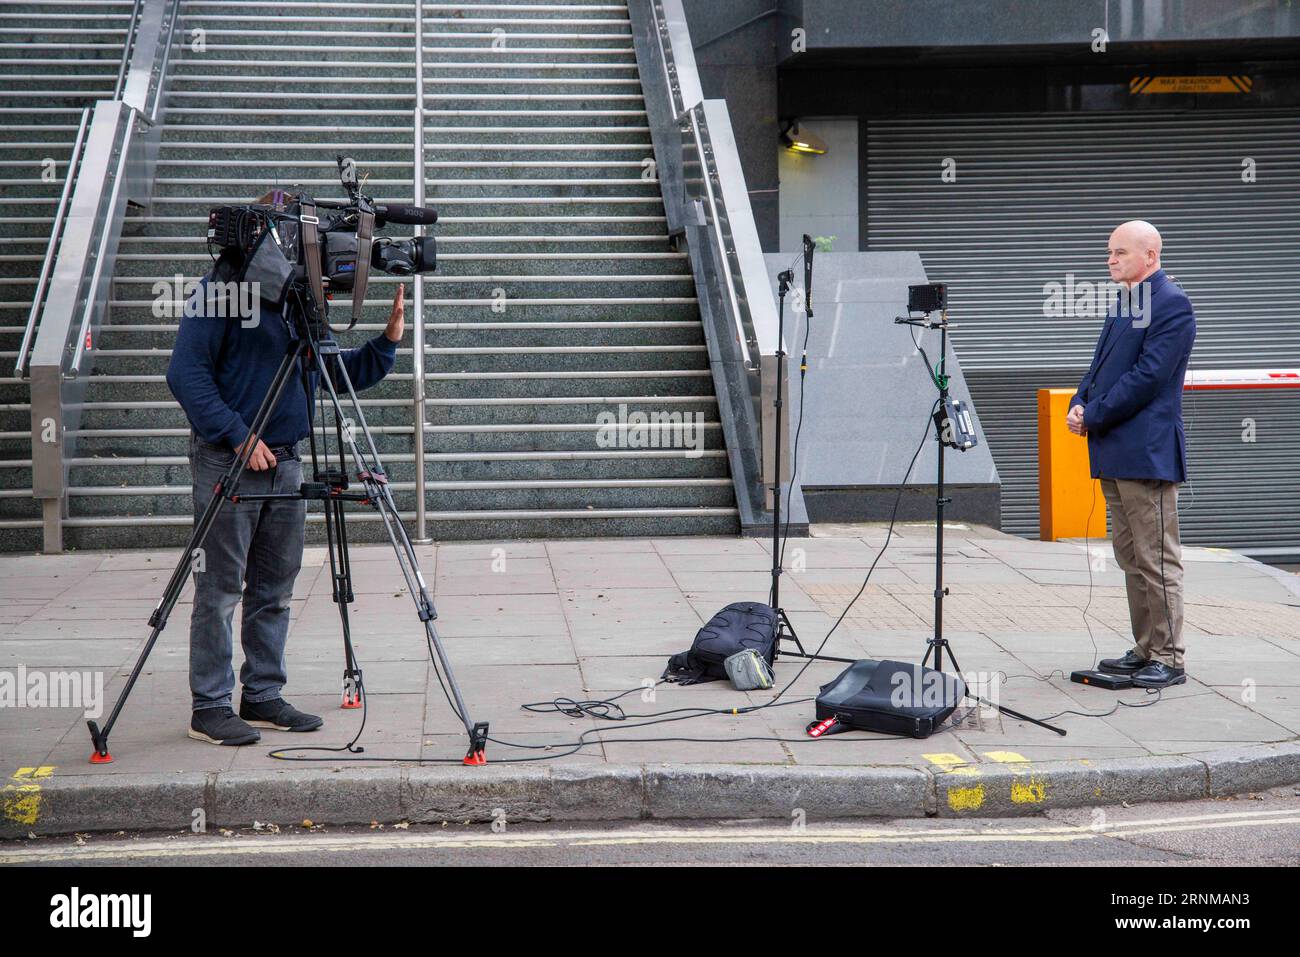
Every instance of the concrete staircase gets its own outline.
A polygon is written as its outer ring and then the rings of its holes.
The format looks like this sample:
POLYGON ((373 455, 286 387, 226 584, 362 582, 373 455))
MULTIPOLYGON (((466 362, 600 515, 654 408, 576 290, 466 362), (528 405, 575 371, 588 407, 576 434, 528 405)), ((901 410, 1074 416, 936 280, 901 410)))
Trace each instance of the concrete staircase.
MULTIPOLYGON (((625 4, 554 2, 423 4, 424 112, 416 118, 416 9, 410 2, 239 3, 185 0, 168 104, 153 210, 129 220, 121 247, 109 320, 94 347, 94 375, 71 466, 70 547, 154 546, 184 542, 191 522, 186 422, 163 379, 177 320, 156 305, 160 289, 205 272, 210 262, 203 235, 209 205, 253 200, 272 186, 303 186, 321 197, 342 198, 333 157, 343 151, 371 176, 363 188, 382 202, 412 202, 415 122, 423 122, 427 204, 438 208, 439 270, 425 281, 426 502, 430 535, 439 539, 734 533, 738 525, 689 262, 669 245, 647 129, 625 4), (680 417, 702 422, 700 447, 681 448, 680 417), (667 423, 636 428, 638 415, 664 417, 667 423)), ((413 513, 412 356, 408 289, 408 331, 393 375, 362 398, 392 478, 400 508, 413 513)), ((396 281, 374 276, 362 328, 342 337, 355 346, 382 328, 396 281)), ((367 509, 355 510, 357 539, 383 534, 367 509)))
POLYGON ((26 2, 0 2, 0 550, 27 550, 40 548, 40 508, 31 497, 30 395, 27 383, 14 375, 14 368, 83 109, 97 100, 113 97, 132 7, 130 0, 30 0, 26 2))

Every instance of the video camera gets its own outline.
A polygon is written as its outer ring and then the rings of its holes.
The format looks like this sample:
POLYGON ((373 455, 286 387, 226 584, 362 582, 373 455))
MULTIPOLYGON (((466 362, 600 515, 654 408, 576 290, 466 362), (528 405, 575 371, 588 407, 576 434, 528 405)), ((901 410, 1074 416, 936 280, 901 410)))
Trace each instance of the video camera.
POLYGON ((424 207, 380 205, 361 193, 354 160, 338 155, 339 176, 349 199, 345 202, 315 199, 304 193, 272 192, 269 203, 218 206, 209 211, 207 238, 210 251, 217 249, 237 265, 236 281, 257 284, 261 300, 281 309, 293 285, 306 286, 316 306, 317 317, 324 321, 328 292, 352 290, 352 316, 346 330, 359 321, 371 268, 399 277, 436 270, 436 243, 431 235, 400 239, 373 236, 374 230, 390 224, 433 225, 438 220, 436 211, 424 207))

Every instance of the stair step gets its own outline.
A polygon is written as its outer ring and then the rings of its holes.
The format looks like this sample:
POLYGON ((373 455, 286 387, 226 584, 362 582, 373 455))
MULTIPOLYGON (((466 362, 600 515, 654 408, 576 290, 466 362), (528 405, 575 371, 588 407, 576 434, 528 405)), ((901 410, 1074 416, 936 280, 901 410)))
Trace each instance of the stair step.
MULTIPOLYGON (((653 154, 625 4, 547 0, 423 5, 424 113, 414 118, 416 33, 411 3, 182 1, 182 30, 205 29, 206 50, 174 49, 154 201, 148 215, 130 214, 123 229, 107 317, 94 342, 80 427, 72 432, 70 518, 65 538, 70 547, 159 546, 184 542, 192 522, 187 421, 164 381, 185 281, 210 263, 204 232, 210 206, 251 201, 273 183, 291 181, 322 198, 342 198, 333 156, 345 150, 368 175, 366 190, 388 204, 413 201, 413 119, 423 125, 426 203, 438 210, 439 269, 424 277, 425 496, 430 534, 446 538, 736 533, 736 510, 689 260, 669 245, 658 182, 647 178, 653 154)), ((116 75, 117 55, 82 30, 74 47, 14 51, 0 73, 10 79, 0 99, 0 131, 0 363, 16 348, 25 312, 12 296, 30 295, 59 186, 25 176, 33 151, 65 163, 85 99, 102 97, 116 75)), ((40 547, 40 512, 31 496, 29 409, 24 382, 0 382, 0 521, 8 547, 40 547)), ((415 503, 411 415, 411 339, 406 337, 391 376, 365 393, 361 405, 387 466, 397 505, 411 516, 415 503)), ((122 18, 84 17, 88 4, 32 5, 64 15, 21 26, 26 32, 124 27, 130 2, 95 6, 122 18)), ((339 338, 350 347, 382 330, 396 279, 375 274, 359 327, 339 338)), ((384 531, 375 512, 359 507, 348 524, 354 541, 381 541, 384 531)), ((310 504, 309 538, 323 534, 318 506, 310 504)))

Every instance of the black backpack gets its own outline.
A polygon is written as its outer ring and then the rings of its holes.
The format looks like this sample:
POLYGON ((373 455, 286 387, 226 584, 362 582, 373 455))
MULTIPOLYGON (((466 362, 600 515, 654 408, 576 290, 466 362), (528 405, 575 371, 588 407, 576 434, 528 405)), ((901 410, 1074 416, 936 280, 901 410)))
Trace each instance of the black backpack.
POLYGON ((745 650, 753 650, 771 666, 775 660, 777 639, 777 615, 773 608, 760 602, 738 602, 726 606, 698 631, 690 650, 672 656, 662 677, 677 684, 693 684, 729 678, 722 662, 732 655, 745 650))

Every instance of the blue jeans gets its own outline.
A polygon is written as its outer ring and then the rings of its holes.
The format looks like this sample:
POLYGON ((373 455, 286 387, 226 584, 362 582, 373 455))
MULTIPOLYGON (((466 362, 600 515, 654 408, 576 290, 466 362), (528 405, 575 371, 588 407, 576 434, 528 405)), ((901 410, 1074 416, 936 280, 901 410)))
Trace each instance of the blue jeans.
MULTIPOLYGON (((255 703, 278 698, 287 679, 284 657, 293 587, 301 567, 304 544, 306 504, 301 498, 258 502, 227 502, 221 507, 199 553, 191 558, 195 588, 190 634, 190 684, 194 710, 231 706, 234 683, 232 663, 232 619, 235 606, 242 602, 241 641, 246 659, 241 669, 242 700, 255 703)), ((234 460, 233 451, 192 436, 190 448, 196 522, 212 498, 214 486, 234 460)), ((268 471, 244 470, 239 485, 240 494, 297 491, 302 483, 302 466, 298 460, 284 460, 268 471)))

